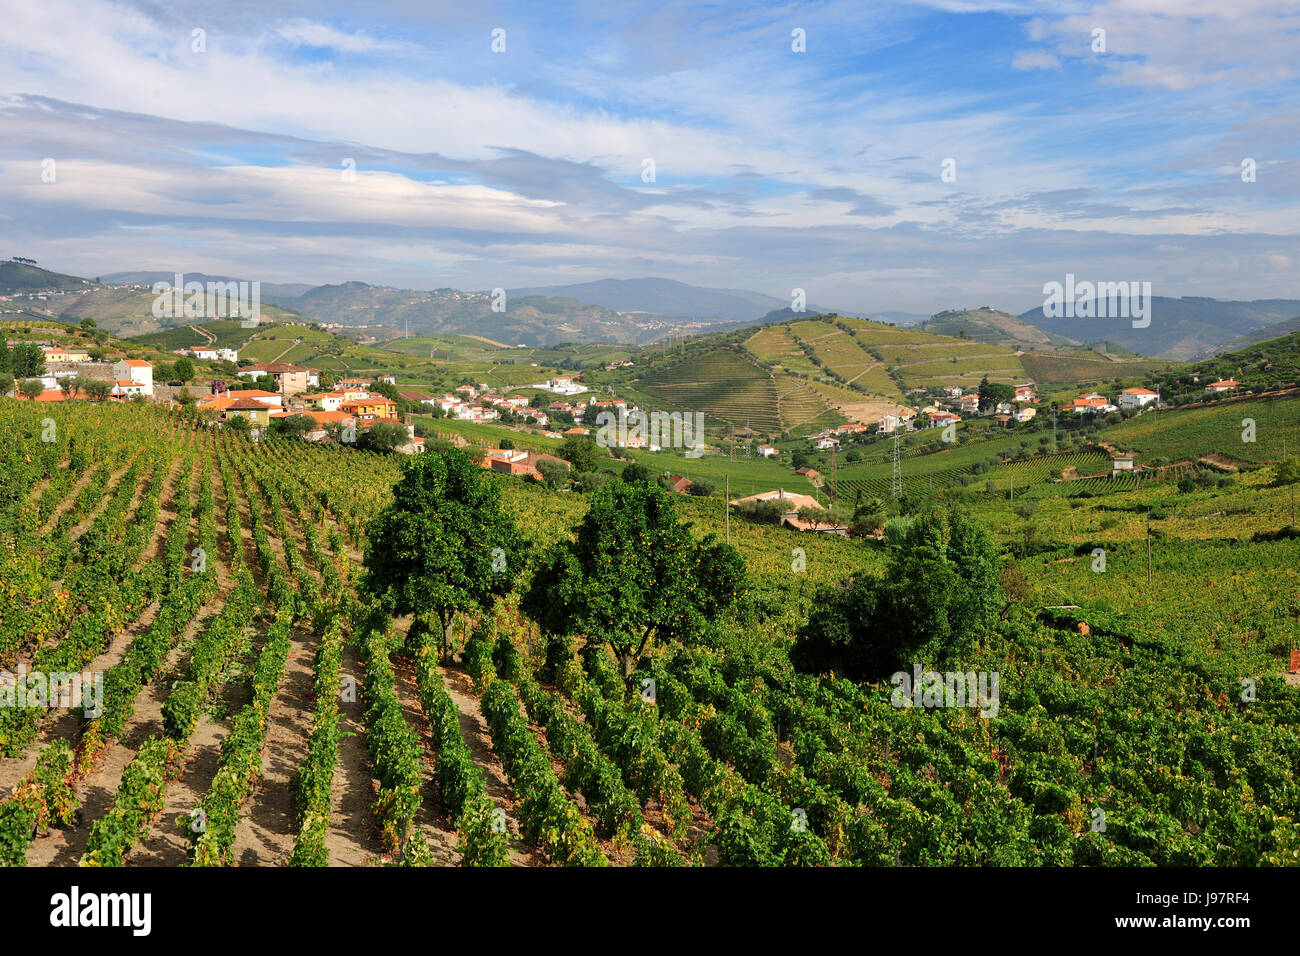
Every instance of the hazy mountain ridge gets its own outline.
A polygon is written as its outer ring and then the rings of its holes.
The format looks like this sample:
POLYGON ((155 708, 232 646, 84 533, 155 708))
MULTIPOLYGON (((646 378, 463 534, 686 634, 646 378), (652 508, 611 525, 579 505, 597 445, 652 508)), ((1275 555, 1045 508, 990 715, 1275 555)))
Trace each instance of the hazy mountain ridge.
POLYGON ((1049 333, 1089 341, 1106 339, 1136 353, 1180 360, 1191 360, 1228 345, 1238 339, 1300 315, 1300 300, 1271 299, 1250 301, 1220 300, 1204 297, 1172 297, 1152 296, 1150 323, 1146 328, 1134 328, 1130 318, 1045 317, 1041 306, 1020 315, 1020 319, 1049 333))

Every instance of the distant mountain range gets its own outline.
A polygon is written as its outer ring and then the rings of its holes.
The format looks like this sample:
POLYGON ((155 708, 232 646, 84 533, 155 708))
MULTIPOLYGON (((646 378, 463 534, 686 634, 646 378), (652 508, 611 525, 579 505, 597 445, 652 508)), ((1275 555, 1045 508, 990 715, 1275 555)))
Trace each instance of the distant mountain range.
MULTIPOLYGON (((570 285, 537 287, 509 290, 509 295, 573 298, 619 312, 645 313, 661 318, 692 320, 711 324, 721 322, 743 322, 757 319, 772 311, 790 308, 791 302, 763 294, 740 290, 699 287, 663 278, 609 279, 570 285)), ((812 314, 833 311, 813 304, 806 304, 806 311, 812 314)))
MULTIPOLYGON (((664 278, 618 279, 507 290, 504 311, 494 311, 490 293, 451 289, 407 290, 355 282, 314 286, 303 283, 262 283, 261 294, 268 318, 295 317, 352 327, 375 326, 394 332, 472 334, 515 345, 545 346, 566 342, 643 344, 667 338, 799 318, 786 300, 744 290, 699 287, 664 278)), ((878 320, 1023 350, 1109 343, 1105 349, 1188 361, 1291 332, 1300 326, 1300 300, 1225 301, 1199 297, 1153 299, 1151 325, 1136 330, 1128 318, 1046 318, 1041 306, 1017 316, 987 307, 948 310, 928 317, 906 312, 880 311, 869 316, 878 320)), ((119 272, 92 280, 48 271, 28 262, 0 261, 0 295, 8 295, 42 315, 72 321, 91 316, 107 331, 122 335, 138 335, 187 323, 184 319, 154 318, 150 285, 175 278, 172 273, 152 271, 119 272), (26 297, 53 292, 58 298, 36 303, 26 297)), ((804 316, 835 311, 844 316, 862 315, 808 303, 804 316)), ((229 282, 236 278, 186 272, 186 280, 229 282)))
POLYGON ((1048 333, 1081 341, 1108 340, 1136 353, 1181 360, 1192 360, 1204 356, 1259 333, 1258 341, 1284 334, 1291 329, 1281 328, 1274 334, 1268 330, 1300 315, 1300 300, 1227 301, 1201 297, 1178 298, 1155 296, 1152 300, 1150 326, 1135 329, 1130 318, 1046 318, 1042 306, 1021 314, 1020 319, 1048 333))
MULTIPOLYGON (((642 344, 660 339, 761 322, 765 313, 790 306, 786 301, 742 290, 708 289, 666 279, 651 279, 609 280, 571 285, 506 290, 505 311, 494 311, 492 294, 451 289, 414 290, 377 286, 357 281, 318 286, 262 283, 262 302, 298 313, 311 320, 353 327, 378 326, 398 332, 476 334, 506 343, 532 346, 601 341, 642 344)), ((158 272, 123 272, 101 277, 112 285, 150 285, 175 278, 170 274, 158 272)), ((232 277, 185 273, 186 281, 232 281, 232 277)), ((825 310, 810 304, 808 314, 825 310)))

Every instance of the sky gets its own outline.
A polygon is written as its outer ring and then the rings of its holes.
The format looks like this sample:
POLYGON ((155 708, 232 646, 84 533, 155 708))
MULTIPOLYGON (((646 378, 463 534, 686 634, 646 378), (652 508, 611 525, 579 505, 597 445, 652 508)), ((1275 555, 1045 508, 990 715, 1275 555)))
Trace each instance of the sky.
POLYGON ((991 306, 1018 313, 1041 304, 1047 281, 1151 281, 1154 295, 1300 299, 1300 3, 1295 0, 1112 0, 1053 3, 969 0, 747 4, 575 2, 564 5, 418 0, 383 3, 0 0, 0 257, 30 256, 49 269, 92 277, 120 271, 206 272, 268 282, 365 282, 411 288, 502 289, 649 275, 788 298, 799 287, 810 302, 857 313, 991 306))

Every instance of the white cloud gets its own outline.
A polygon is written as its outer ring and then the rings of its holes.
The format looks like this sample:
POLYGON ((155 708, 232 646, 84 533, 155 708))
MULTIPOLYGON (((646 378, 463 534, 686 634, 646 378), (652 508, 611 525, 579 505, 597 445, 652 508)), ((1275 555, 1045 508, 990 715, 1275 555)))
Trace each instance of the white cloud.
POLYGON ((1060 58, 1054 54, 1039 50, 1026 50, 1017 53, 1012 62, 1013 68, 1019 70, 1060 70, 1062 66, 1060 58))
POLYGON ((414 49, 414 45, 404 41, 383 40, 360 33, 347 33, 325 24, 304 19, 297 19, 280 24, 274 31, 286 41, 295 45, 330 49, 346 53, 366 53, 387 52, 414 49))

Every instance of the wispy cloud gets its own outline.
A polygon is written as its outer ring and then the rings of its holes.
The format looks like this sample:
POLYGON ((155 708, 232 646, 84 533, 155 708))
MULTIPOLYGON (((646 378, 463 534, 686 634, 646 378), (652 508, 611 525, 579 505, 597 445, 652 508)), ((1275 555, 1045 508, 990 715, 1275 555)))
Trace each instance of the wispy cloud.
POLYGON ((563 279, 656 274, 783 295, 798 284, 816 301, 851 309, 930 310, 977 299, 1026 308, 1045 273, 1143 268, 1167 290, 1237 296, 1300 295, 1299 279, 1282 264, 1300 261, 1300 196, 1292 185, 1300 168, 1299 80, 1292 63, 1300 16, 1293 4, 1266 0, 1106 0, 1066 4, 967 2, 743 6, 672 3, 637 9, 585 1, 536 14, 516 5, 384 4, 363 7, 285 3, 267 11, 243 3, 180 9, 89 0, 0 1, 0 234, 62 270, 93 274, 140 267, 254 274, 269 280, 370 281, 412 286, 515 287, 563 279), (57 160, 58 182, 41 182, 41 159, 57 160), (492 53, 491 30, 504 29, 505 53, 492 53), (1240 176, 1247 157, 1257 170, 1253 183, 1240 176), (803 30, 805 53, 791 47, 794 30, 803 30))

